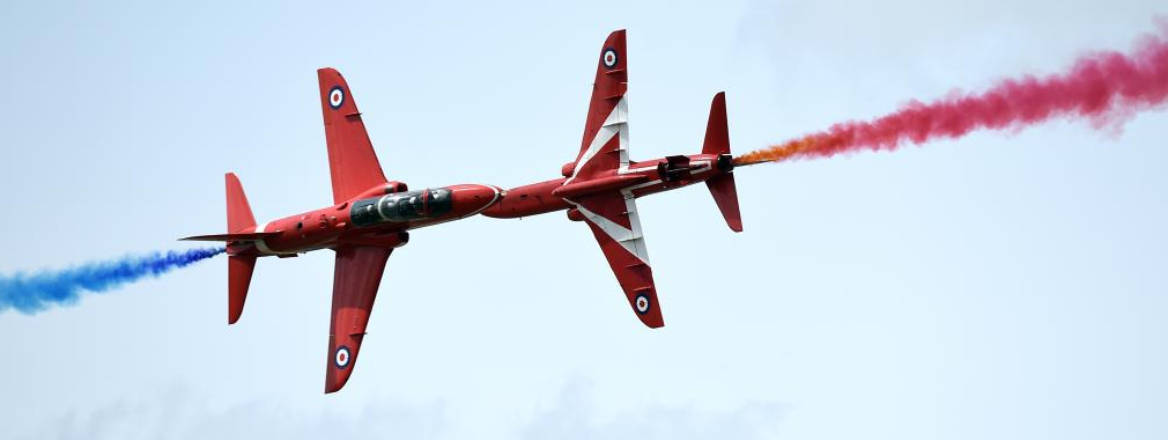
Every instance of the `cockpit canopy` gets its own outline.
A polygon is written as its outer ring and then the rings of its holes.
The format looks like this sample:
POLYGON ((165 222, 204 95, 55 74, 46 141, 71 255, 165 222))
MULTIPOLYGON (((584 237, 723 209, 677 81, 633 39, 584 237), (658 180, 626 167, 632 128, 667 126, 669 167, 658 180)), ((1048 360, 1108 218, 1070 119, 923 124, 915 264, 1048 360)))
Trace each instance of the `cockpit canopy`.
POLYGON ((389 222, 400 222, 417 221, 440 216, 452 210, 452 203, 451 190, 444 188, 438 188, 389 194, 379 198, 362 199, 353 203, 350 213, 351 220, 354 225, 360 227, 389 222))

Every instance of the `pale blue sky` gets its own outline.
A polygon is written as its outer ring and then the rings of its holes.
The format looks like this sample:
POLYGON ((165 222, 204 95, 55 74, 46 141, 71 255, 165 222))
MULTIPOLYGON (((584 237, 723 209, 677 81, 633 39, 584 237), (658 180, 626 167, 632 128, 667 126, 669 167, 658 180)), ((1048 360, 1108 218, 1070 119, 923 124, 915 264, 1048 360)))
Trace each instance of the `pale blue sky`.
MULTIPOLYGON (((1168 437, 1168 285, 1167 109, 1138 114, 1118 133, 1096 132, 1083 121, 1057 121, 1013 134, 983 133, 906 150, 742 169, 737 179, 746 232, 731 234, 701 186, 655 196, 639 202, 667 326, 651 332, 634 318, 589 231, 558 213, 520 220, 472 219, 417 231, 389 263, 357 370, 343 392, 323 396, 332 253, 260 262, 242 321, 226 326, 226 263, 218 259, 34 316, 0 313, 0 436, 20 438, 318 438, 322 436, 438 438, 1158 439, 1168 437)), ((631 146, 634 159, 699 150, 710 97, 727 90, 732 146, 739 153, 850 119, 878 116, 913 98, 927 100, 956 89, 977 90, 1004 76, 1058 72, 1088 49, 1126 49, 1167 9, 1156 2, 747 2, 743 3, 421 4, 302 5, 8 2, 0 6, 0 132, 0 186, 6 188, 0 273, 185 246, 173 239, 224 228, 222 172, 238 172, 258 218, 267 219, 324 206, 331 198, 314 69, 333 65, 347 76, 387 175, 416 187, 478 182, 511 187, 552 177, 577 151, 598 48, 610 30, 628 28, 631 146)))

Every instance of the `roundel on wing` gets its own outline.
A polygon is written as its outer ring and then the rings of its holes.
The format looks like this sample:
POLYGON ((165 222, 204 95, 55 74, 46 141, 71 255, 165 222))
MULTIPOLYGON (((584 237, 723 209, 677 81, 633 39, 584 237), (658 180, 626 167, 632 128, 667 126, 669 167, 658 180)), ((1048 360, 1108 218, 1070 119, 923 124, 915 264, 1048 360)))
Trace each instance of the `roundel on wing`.
POLYGON ((651 303, 649 298, 647 294, 641 293, 636 296, 634 300, 634 305, 635 309, 638 313, 643 315, 648 312, 651 308, 651 303))
POLYGON ((334 86, 329 92, 327 96, 329 106, 333 109, 339 109, 343 105, 345 97, 343 89, 339 86, 334 86))
POLYGON ((618 62, 618 54, 614 49, 610 48, 606 48, 602 55, 602 62, 605 67, 610 69, 615 67, 618 62))
POLYGON ((334 362, 337 368, 341 368, 342 369, 347 367, 351 360, 351 355, 349 350, 347 346, 340 346, 336 351, 334 357, 334 362))

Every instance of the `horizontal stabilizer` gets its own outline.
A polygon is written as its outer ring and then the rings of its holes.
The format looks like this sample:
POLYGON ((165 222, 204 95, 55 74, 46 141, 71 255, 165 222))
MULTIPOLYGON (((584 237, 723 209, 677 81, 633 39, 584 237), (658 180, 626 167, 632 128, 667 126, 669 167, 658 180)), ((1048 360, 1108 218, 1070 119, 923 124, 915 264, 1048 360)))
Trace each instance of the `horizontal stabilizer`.
POLYGON ((261 233, 245 233, 223 234, 206 235, 192 236, 179 239, 185 241, 201 241, 224 242, 249 241, 253 241, 276 236, 282 234, 279 232, 265 232, 261 233))

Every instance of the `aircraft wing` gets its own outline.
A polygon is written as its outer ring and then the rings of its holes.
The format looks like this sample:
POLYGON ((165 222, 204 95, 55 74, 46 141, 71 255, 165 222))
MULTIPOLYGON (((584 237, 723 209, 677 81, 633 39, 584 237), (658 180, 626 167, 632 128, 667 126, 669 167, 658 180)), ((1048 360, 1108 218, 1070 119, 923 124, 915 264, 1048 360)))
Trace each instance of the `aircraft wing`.
POLYGON ((342 388, 352 373, 386 263, 393 248, 357 246, 340 246, 336 251, 333 293, 325 392, 332 393, 342 388))
POLYGON ((332 186, 335 203, 341 203, 375 186, 387 183, 377 157, 372 146, 353 96, 346 81, 337 70, 330 68, 318 69, 318 75, 321 103, 325 129, 332 186))
POLYGON ((569 201, 582 215, 590 227, 631 306, 638 317, 649 328, 658 328, 664 325, 645 244, 642 234, 634 197, 626 192, 613 193, 589 196, 569 201))
MULTIPOLYGON (((655 329, 664 325, 636 207, 635 198, 628 190, 564 199, 580 212, 590 227, 634 312, 645 325, 655 329)), ((625 31, 619 30, 610 34, 601 49, 581 146, 573 171, 564 183, 583 182, 627 169, 629 165, 626 91, 628 82, 625 31)))
POLYGON ((628 80, 627 73, 627 59, 624 30, 618 30, 609 35, 600 52, 596 74, 580 150, 577 157, 573 173, 564 183, 568 184, 578 179, 587 180, 598 175, 619 168, 626 168, 629 163, 628 153, 627 102, 625 98, 628 80))

